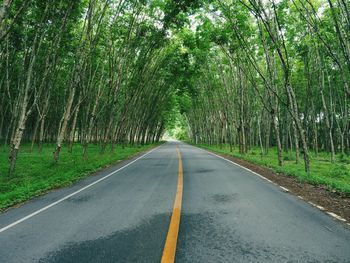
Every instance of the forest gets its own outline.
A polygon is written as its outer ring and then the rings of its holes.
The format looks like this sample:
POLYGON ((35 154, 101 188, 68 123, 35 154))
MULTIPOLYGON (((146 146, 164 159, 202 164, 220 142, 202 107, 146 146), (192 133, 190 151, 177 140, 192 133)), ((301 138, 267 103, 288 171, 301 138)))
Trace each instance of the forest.
POLYGON ((54 166, 60 164, 62 154, 75 154, 83 161, 94 155, 106 155, 127 147, 153 144, 159 142, 165 133, 175 134, 178 138, 203 147, 225 148, 229 152, 236 150, 241 157, 257 151, 260 158, 273 154, 272 161, 276 167, 283 167, 286 162, 301 166, 305 176, 312 175, 313 166, 323 165, 326 172, 336 167, 338 173, 334 175, 341 185, 329 183, 337 188, 350 193, 350 125, 349 121, 350 79, 350 2, 345 0, 178 0, 81 0, 77 1, 61 0, 3 0, 0 9, 0 148, 1 154, 0 177, 6 191, 10 180, 15 185, 21 176, 16 169, 17 161, 29 156, 51 155, 44 160, 54 166))

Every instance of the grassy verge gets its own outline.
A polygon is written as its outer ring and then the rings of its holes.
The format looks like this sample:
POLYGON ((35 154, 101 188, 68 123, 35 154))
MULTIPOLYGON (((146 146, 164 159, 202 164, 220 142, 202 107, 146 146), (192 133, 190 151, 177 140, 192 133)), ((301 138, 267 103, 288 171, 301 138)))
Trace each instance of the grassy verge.
POLYGON ((304 171, 303 159, 301 159, 299 164, 295 164, 295 153, 292 152, 283 154, 284 164, 282 167, 278 166, 277 159, 277 152, 275 148, 271 148, 266 155, 261 155, 261 152, 259 148, 253 148, 249 150, 247 154, 243 155, 239 154, 237 147, 231 153, 228 145, 216 146, 217 145, 211 146, 205 144, 195 145, 218 153, 230 155, 250 162, 256 164, 270 168, 276 172, 296 177, 302 182, 307 182, 316 185, 323 185, 334 190, 345 193, 350 194, 350 157, 338 154, 335 163, 330 163, 330 154, 322 152, 317 157, 312 152, 311 157, 311 172, 308 176, 304 171))
POLYGON ((7 161, 8 155, 8 150, 3 148, 0 151, 0 210, 4 209, 44 193, 52 189, 70 185, 80 179, 85 177, 94 172, 102 168, 121 160, 126 159, 142 151, 149 149, 155 145, 131 146, 127 146, 124 148, 117 146, 115 153, 106 152, 104 155, 100 154, 98 146, 90 145, 88 156, 86 160, 82 157, 82 147, 78 144, 74 146, 72 154, 63 147, 58 165, 52 162, 52 154, 54 149, 54 145, 44 145, 42 155, 35 150, 31 154, 29 145, 23 145, 19 154, 15 174, 11 179, 7 177, 8 162, 7 161))

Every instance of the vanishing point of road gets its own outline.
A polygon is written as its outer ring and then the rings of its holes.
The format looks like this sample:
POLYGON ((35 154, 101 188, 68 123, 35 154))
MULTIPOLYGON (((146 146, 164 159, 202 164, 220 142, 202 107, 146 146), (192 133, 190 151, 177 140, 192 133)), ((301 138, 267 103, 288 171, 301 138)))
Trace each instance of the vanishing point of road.
POLYGON ((109 168, 70 187, 51 192, 21 206, 0 214, 0 262, 6 263, 35 262, 165 262, 214 262, 350 262, 350 229, 314 207, 250 172, 221 158, 192 146, 175 141, 166 143, 144 154, 109 168))

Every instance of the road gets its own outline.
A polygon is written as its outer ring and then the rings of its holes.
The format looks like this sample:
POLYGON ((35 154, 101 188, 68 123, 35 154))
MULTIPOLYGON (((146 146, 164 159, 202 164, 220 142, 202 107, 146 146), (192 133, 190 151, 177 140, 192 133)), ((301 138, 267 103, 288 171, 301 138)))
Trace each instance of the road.
POLYGON ((181 190, 182 197, 181 220, 178 233, 175 262, 346 262, 350 262, 350 230, 344 225, 310 205, 250 172, 200 149, 178 142, 168 142, 145 155, 113 166, 70 187, 55 191, 33 200, 18 208, 13 208, 0 215, 0 262, 160 262, 169 236, 168 231, 172 228, 176 230, 176 223, 170 221, 174 211, 174 200, 181 190), (179 187, 179 156, 182 160, 183 176, 183 191, 179 187), (177 145, 181 153, 177 154, 177 145))

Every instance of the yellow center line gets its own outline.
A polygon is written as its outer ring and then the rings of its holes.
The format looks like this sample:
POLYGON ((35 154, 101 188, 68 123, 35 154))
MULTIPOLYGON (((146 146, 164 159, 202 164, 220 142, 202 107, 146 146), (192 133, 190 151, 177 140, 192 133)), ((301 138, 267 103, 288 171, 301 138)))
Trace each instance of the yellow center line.
POLYGON ((173 263, 175 260, 176 249, 179 229, 180 222, 181 210, 183 190, 183 169, 181 153, 177 145, 176 151, 177 149, 178 163, 178 179, 176 195, 172 214, 168 232, 162 256, 161 263, 173 263))

